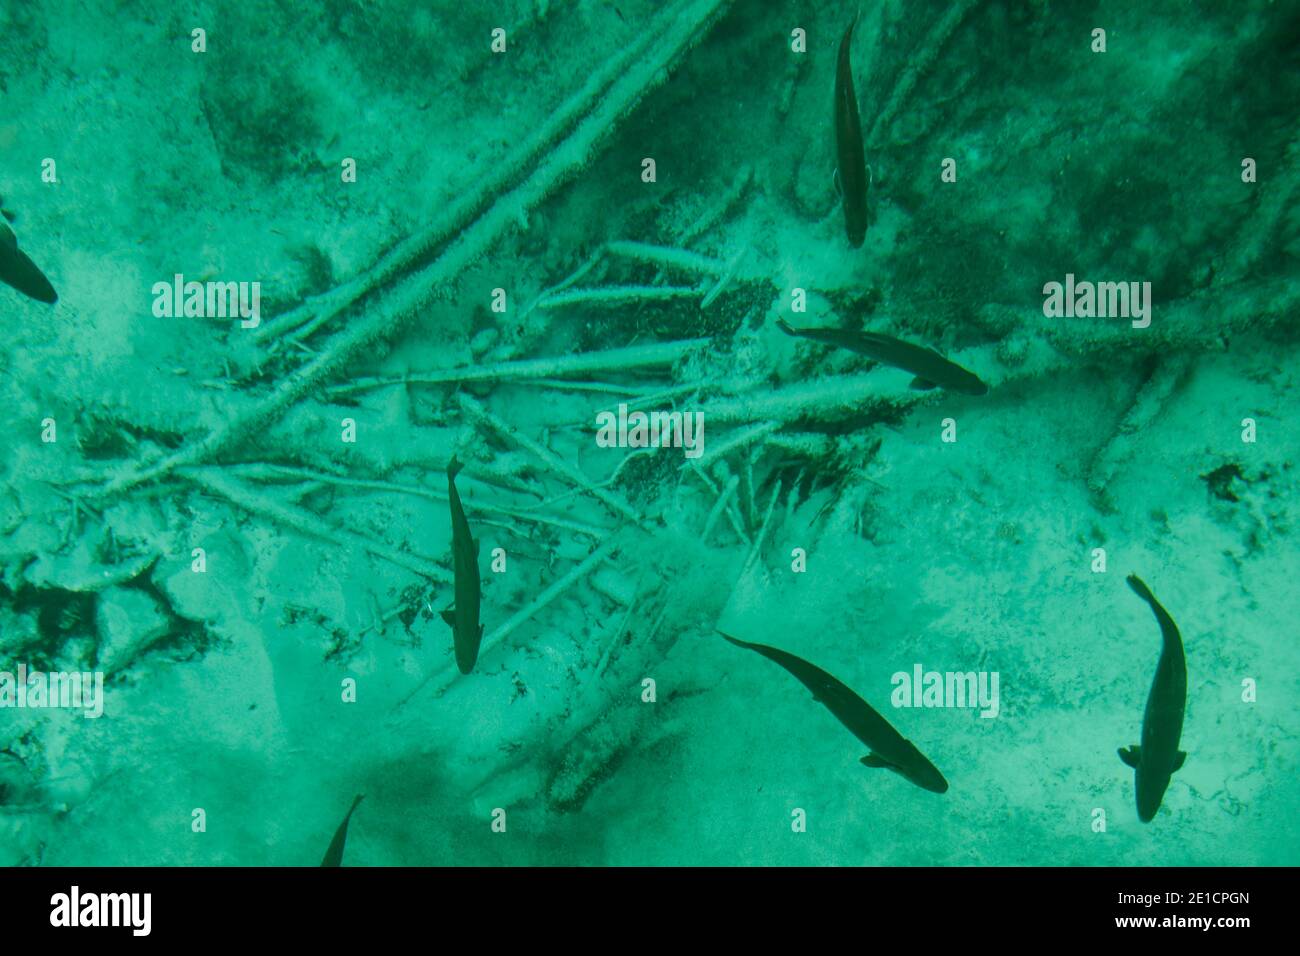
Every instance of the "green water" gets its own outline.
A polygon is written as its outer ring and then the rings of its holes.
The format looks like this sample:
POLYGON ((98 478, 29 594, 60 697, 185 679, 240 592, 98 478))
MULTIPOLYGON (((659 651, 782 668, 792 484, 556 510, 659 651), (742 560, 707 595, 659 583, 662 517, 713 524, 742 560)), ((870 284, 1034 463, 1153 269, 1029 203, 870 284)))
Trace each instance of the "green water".
POLYGON ((1300 4, 776 1, 168 3, 46 0, 0 6, 0 191, 15 241, 0 230, 1 381, 8 439, 0 450, 0 864, 318 865, 356 795, 343 864, 1279 865, 1300 863, 1297 388, 1300 299, 1300 4), (457 599, 447 467, 453 454, 481 586, 482 644, 462 675, 443 614, 457 599), (1150 822, 1139 821, 1134 773, 1116 751, 1140 743, 1153 681, 1167 729, 1146 752, 1185 753, 1150 822), (837 175, 837 53, 860 8, 846 51, 868 176, 837 175), (1156 678, 1163 632, 1127 575, 1149 585, 1185 649, 1186 695, 1156 678), (54 707, 28 690, 72 673, 103 694, 54 707), (866 182, 867 233, 856 246, 838 193, 866 182), (641 447, 635 412, 672 431, 670 447, 641 447), (781 665, 720 635, 794 654, 781 665), (921 775, 897 736, 943 777, 921 775))

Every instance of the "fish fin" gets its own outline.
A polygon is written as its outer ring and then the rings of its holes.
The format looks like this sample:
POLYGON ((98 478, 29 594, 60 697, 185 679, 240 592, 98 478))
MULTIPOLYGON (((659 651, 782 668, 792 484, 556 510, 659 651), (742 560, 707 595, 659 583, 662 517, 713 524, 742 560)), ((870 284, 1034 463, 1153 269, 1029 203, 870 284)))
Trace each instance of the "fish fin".
POLYGON ((440 612, 440 617, 449 625, 455 629, 456 624, 456 616, 453 608, 449 608, 440 612))
POLYGON ((454 453, 447 466, 447 473, 449 478, 454 478, 463 469, 463 463, 460 462, 454 453))
POLYGON ((870 187, 874 181, 871 167, 867 164, 866 170, 868 177, 868 187, 870 187))
POLYGON ((1175 758, 1171 772, 1175 772, 1182 768, 1183 765, 1187 756, 1186 752, 1178 751, 1175 758))
POLYGON ((16 221, 16 215, 10 211, 6 209, 0 209, 0 214, 2 214, 7 221, 12 222, 16 221))
POLYGON ((1132 768, 1137 769, 1140 763, 1141 749, 1137 744, 1127 748, 1122 748, 1118 750, 1118 754, 1123 762, 1132 768))
POLYGON ((746 643, 735 638, 717 629, 715 629, 717 633, 729 642, 737 646, 748 647, 746 643))
POLYGON ((930 381, 919 376, 914 378, 910 384, 910 387, 917 390, 931 390, 937 387, 936 383, 930 381))
POLYGON ((861 758, 860 762, 867 767, 876 768, 894 769, 894 765, 885 760, 875 753, 872 752, 861 758))
POLYGON ((839 175, 838 168, 833 171, 833 184, 836 195, 841 199, 844 197, 839 175))
POLYGON ((0 243, 12 249, 17 249, 17 244, 16 237, 12 230, 4 223, 0 223, 0 243))
POLYGON ((786 334, 792 336, 798 336, 798 332, 787 323, 784 319, 778 318, 776 322, 777 327, 786 334))
POLYGON ((476 557, 480 555, 481 551, 481 540, 476 540, 474 543, 474 548, 476 557))

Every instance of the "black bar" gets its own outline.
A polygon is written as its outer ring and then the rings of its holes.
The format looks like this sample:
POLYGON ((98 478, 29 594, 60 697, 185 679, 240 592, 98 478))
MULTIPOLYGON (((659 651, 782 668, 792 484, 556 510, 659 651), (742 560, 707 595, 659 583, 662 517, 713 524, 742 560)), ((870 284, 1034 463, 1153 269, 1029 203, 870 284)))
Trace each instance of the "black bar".
POLYGON ((945 940, 1010 939, 1049 931, 1061 939, 1149 937, 1178 940, 1194 935, 1228 946, 1256 930, 1277 932, 1290 921, 1281 914, 1289 902, 1296 875, 1293 869, 1169 868, 1113 869, 345 869, 165 869, 161 868, 9 869, 0 883, 0 918, 6 944, 29 938, 132 939, 144 924, 143 913, 122 909, 118 927, 51 926, 58 893, 69 898, 75 885, 84 911, 86 895, 149 893, 148 939, 211 943, 283 938, 298 943, 374 942, 376 930, 468 927, 528 946, 530 935, 560 929, 584 935, 622 931, 659 937, 671 928, 695 924, 737 939, 805 929, 852 926, 865 942, 886 926, 919 944, 945 940))

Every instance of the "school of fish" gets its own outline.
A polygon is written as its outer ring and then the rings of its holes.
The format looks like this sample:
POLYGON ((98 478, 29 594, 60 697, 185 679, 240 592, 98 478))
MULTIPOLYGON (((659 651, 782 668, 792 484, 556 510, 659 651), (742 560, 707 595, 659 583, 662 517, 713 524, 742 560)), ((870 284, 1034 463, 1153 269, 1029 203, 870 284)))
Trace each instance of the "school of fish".
MULTIPOLYGON (((1129 575, 1127 585, 1151 608, 1161 631, 1161 648, 1141 726, 1140 743, 1119 750, 1120 759, 1134 770, 1138 818, 1145 823, 1155 818, 1173 774, 1181 768, 1187 755, 1180 748, 1187 693, 1186 662, 1180 632, 1169 614, 1140 577, 1129 575)), ((950 784, 930 759, 849 686, 810 662, 775 647, 745 641, 719 631, 726 641, 773 661, 802 684, 869 751, 859 761, 869 768, 887 768, 917 787, 942 795, 950 784)), ((850 55, 857 16, 842 33, 836 60, 832 114, 836 165, 834 180, 841 201, 847 242, 855 250, 864 244, 870 221, 868 198, 870 182, 850 55)), ((860 354, 913 375, 912 388, 938 388, 970 396, 984 396, 990 389, 978 376, 930 348, 881 333, 827 328, 796 328, 779 318, 775 324, 787 335, 860 354)), ((479 552, 455 481, 463 466, 454 456, 447 466, 454 601, 439 614, 451 630, 455 662, 461 674, 473 673, 484 633, 479 552)), ((0 280, 31 299, 53 306, 59 298, 48 278, 20 246, 10 224, 14 217, 6 211, 0 222, 0 280)), ((341 867, 350 823, 363 797, 357 794, 338 827, 321 863, 322 867, 341 867)))

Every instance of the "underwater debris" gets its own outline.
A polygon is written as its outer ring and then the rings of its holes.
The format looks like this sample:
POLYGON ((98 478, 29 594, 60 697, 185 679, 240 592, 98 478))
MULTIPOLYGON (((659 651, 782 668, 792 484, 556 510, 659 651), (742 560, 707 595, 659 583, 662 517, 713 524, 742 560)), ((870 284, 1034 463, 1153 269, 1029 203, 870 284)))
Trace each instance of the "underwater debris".
POLYGON ((509 439, 535 456, 552 471, 564 477, 606 505, 616 513, 638 525, 644 524, 645 519, 622 498, 594 484, 575 466, 527 436, 489 411, 480 403, 462 392, 457 397, 457 401, 470 417, 490 427, 497 433, 509 439))
MULTIPOLYGON (((618 71, 608 89, 592 91, 592 107, 562 141, 552 143, 546 159, 531 168, 528 176, 509 192, 491 201, 480 192, 466 207, 476 216, 425 269, 396 279, 397 265, 383 273, 395 283, 382 300, 340 331, 320 352, 280 382, 273 392, 211 431, 206 438, 167 456, 127 465, 90 493, 101 502, 168 475, 179 468, 204 463, 245 440, 251 431, 281 417, 289 408, 352 362, 363 349, 393 336, 421 313, 438 289, 488 252, 527 210, 533 209, 587 165, 594 151, 611 130, 653 88, 669 78, 671 64, 703 38, 731 4, 729 0, 696 0, 667 8, 644 34, 653 40, 636 67, 618 71)), ((358 288, 378 288, 380 280, 368 277, 341 297, 350 305, 358 300, 358 288)), ((568 123, 548 123, 543 126, 558 136, 568 123)))
POLYGON ((332 388, 329 393, 334 396, 348 395, 377 388, 400 385, 433 385, 475 382, 511 382, 564 377, 599 371, 638 369, 672 365, 692 352, 708 346, 711 342, 706 337, 672 342, 659 342, 595 352, 502 362, 494 365, 480 365, 417 374, 398 379, 359 379, 332 388))
POLYGON ((613 255, 629 258, 635 261, 718 278, 724 276, 728 270, 727 263, 686 250, 647 243, 621 240, 607 242, 603 250, 613 255))
MULTIPOLYGON (((662 754, 642 730, 658 724, 669 708, 628 704, 629 691, 647 672, 663 682, 664 688, 687 677, 697 662, 698 641, 667 659, 657 643, 650 652, 636 653, 662 634, 663 643, 691 630, 676 626, 707 605, 683 589, 703 580, 708 589, 721 593, 738 568, 754 583, 751 591, 738 597, 754 598, 766 589, 774 596, 824 603, 829 616, 856 622, 875 612, 871 603, 852 599, 916 587, 923 602, 942 591, 953 595, 954 614, 967 600, 976 604, 983 627, 1005 613, 1023 585, 1026 590, 1078 559, 1080 551, 1058 532, 1061 518, 1087 525, 1075 507, 1062 515, 1061 485, 1029 466, 1030 454, 1065 471, 1076 467, 1078 449, 1105 439, 1103 416, 1091 418, 1130 369, 1100 359, 1126 349, 1131 357, 1151 355, 1168 361, 1196 361, 1196 351, 1222 350, 1215 303, 1243 296, 1266 297, 1270 306, 1260 324, 1274 327, 1286 320, 1296 298, 1284 285, 1217 283, 1210 296, 1170 304, 1166 315, 1157 314, 1152 336, 1138 341, 1125 332, 1078 323, 1056 329, 1026 314, 1026 302, 1012 300, 1017 282, 1032 295, 1032 271, 1040 265, 1021 244, 1041 242, 1046 253, 1095 261, 1099 250, 1123 256, 1122 244, 1108 228, 1071 235, 1061 224, 1075 220, 1068 183, 1078 184, 1083 142, 1105 130, 1134 126, 1133 122, 1097 123, 1079 117, 1074 98, 1054 116, 1051 98, 1036 99, 1037 90, 1017 89, 1015 93, 1043 107, 1018 128, 999 128, 987 121, 988 101, 970 95, 969 78, 988 60, 943 54, 945 70, 958 74, 957 81, 937 83, 943 111, 911 102, 908 95, 935 64, 942 45, 953 36, 979 51, 985 27, 997 28, 1019 11, 1004 11, 1001 6, 958 1, 946 16, 908 17, 907 11, 892 3, 863 16, 873 16, 887 28, 859 33, 851 25, 840 44, 847 65, 849 43, 858 41, 856 56, 879 44, 872 56, 859 56, 874 72, 891 58, 903 64, 893 95, 881 110, 881 84, 875 79, 853 91, 856 122, 874 117, 885 138, 919 128, 911 117, 922 112, 929 127, 944 127, 909 156, 879 152, 858 130, 865 165, 866 145, 890 193, 891 202, 881 204, 879 220, 871 220, 873 260, 851 255, 838 235, 789 217, 788 196, 779 181, 782 165, 770 159, 785 140, 791 151, 803 150, 813 159, 806 166, 826 169, 825 114, 823 102, 829 83, 818 80, 811 109, 790 109, 793 92, 772 124, 769 87, 761 81, 776 62, 791 76, 830 68, 826 56, 776 56, 770 28, 736 10, 715 57, 680 72, 657 101, 667 108, 615 147, 607 163, 582 178, 568 197, 529 178, 532 168, 550 164, 554 150, 583 154, 566 156, 582 169, 603 137, 618 132, 625 114, 603 111, 609 121, 594 137, 570 135, 601 104, 621 72, 638 73, 651 52, 671 31, 674 17, 721 7, 681 0, 615 49, 600 81, 594 77, 582 88, 591 94, 544 143, 538 127, 546 115, 526 115, 529 104, 519 95, 510 72, 500 126, 492 116, 479 128, 468 116, 475 143, 467 149, 492 161, 472 171, 470 186, 418 226, 425 249, 403 242, 358 276, 350 266, 337 274, 357 277, 285 314, 273 336, 258 334, 270 355, 255 358, 258 374, 233 377, 228 368, 222 392, 189 396, 177 388, 164 402, 171 410, 162 416, 169 425, 167 433, 77 412, 75 441, 34 452, 19 442, 11 459, 16 478, 29 468, 67 480, 87 458, 137 458, 108 476, 110 482, 146 474, 163 480, 101 510, 122 528, 140 520, 176 560, 194 543, 211 546, 214 526, 229 528, 221 534, 241 540, 252 561, 221 568, 221 575, 193 577, 178 559, 174 577, 189 590, 208 589, 207 606, 246 611, 237 621, 230 618, 236 643, 189 675, 138 674, 139 688, 123 681, 125 711, 146 712, 147 694, 175 688, 183 704, 200 702, 212 683, 194 678, 235 676, 251 657, 259 669, 241 686, 254 688, 262 702, 248 704, 266 721, 265 747, 247 755, 256 760, 276 758, 274 747, 304 732, 368 729, 374 701, 387 707, 419 679, 452 689, 443 702, 432 694, 410 711, 407 732, 381 741, 391 757, 434 765, 449 785, 447 802, 464 796, 455 789, 472 775, 500 767, 500 754, 517 755, 531 776, 518 793, 475 795, 475 801, 507 802, 521 796, 534 801, 533 810, 577 810, 599 782, 610 778, 625 753, 652 753, 666 787, 677 785, 666 779, 678 765, 692 772, 689 787, 697 795, 723 782, 707 762, 716 755, 721 771, 726 760, 725 743, 705 751, 692 727, 690 745, 680 753, 662 754), (790 383, 789 354, 805 359, 811 351, 806 345, 796 349, 763 322, 764 307, 737 312, 736 301, 760 289, 784 296, 789 285, 826 285, 823 294, 841 316, 863 314, 864 308, 893 319, 884 327, 920 342, 984 344, 952 355, 999 389, 1012 380, 1023 386, 1006 390, 1002 401, 980 405, 981 429, 962 432, 974 439, 935 458, 930 420, 942 394, 914 395, 905 390, 907 378, 888 370, 790 383), (509 546, 511 574, 481 583, 490 589, 489 605, 498 606, 491 636, 480 625, 476 677, 458 681, 443 631, 420 542, 437 541, 441 530, 429 536, 428 525, 445 522, 447 505, 408 507, 397 495, 415 495, 452 503, 432 479, 446 466, 453 447, 470 463, 454 491, 461 518, 492 548, 497 542, 509 546), (703 411, 720 425, 701 469, 642 449, 628 456, 590 453, 588 403, 606 400, 593 391, 635 395, 637 405, 653 405, 659 397, 706 404, 703 411), (274 610, 286 588, 303 606, 284 605, 287 619, 296 620, 314 601, 333 609, 335 615, 346 611, 349 628, 332 627, 336 642, 327 659, 370 679, 365 691, 366 707, 329 709, 329 720, 298 706, 307 699, 317 711, 321 693, 331 692, 339 667, 311 670, 294 634, 277 633, 274 610), (719 112, 735 112, 739 134, 730 158, 709 152, 712 144, 691 129, 692 109, 679 109, 693 82, 705 79, 713 92, 725 91, 719 112), (691 181, 720 184, 745 156, 758 164, 757 179, 746 165, 737 180, 760 182, 745 209, 720 202, 689 231, 677 225, 691 221, 701 204, 680 199, 691 181), (578 276, 548 291, 555 296, 526 324, 517 305, 596 247, 607 259, 620 258, 577 289, 578 276), (662 189, 638 189, 622 169, 626 150, 645 145, 680 163, 662 189), (928 159, 944 155, 936 146, 952 143, 952 151, 964 163, 960 189, 922 189, 922 179, 933 179, 928 159), (343 449, 324 431, 338 412, 364 414, 368 422, 361 447, 343 449), (1086 423, 1092 430, 1077 447, 1065 444, 1065 429, 1055 428, 1038 449, 1044 408, 1086 423), (377 574, 378 581, 348 580, 348 573, 370 569, 359 550, 376 553, 418 576, 418 584, 406 585, 405 574, 377 574), (695 548, 700 558, 687 571, 678 567, 662 578, 665 593, 646 595, 647 564, 668 563, 695 548), (890 469, 889 487, 873 487, 862 454, 871 441, 886 437, 891 451, 871 470, 890 469), (236 478, 215 501, 204 493, 216 486, 205 485, 176 455, 214 464, 209 479, 236 478), (511 292, 508 313, 492 317, 475 297, 498 282, 511 292), (628 294, 632 308, 619 313, 554 307, 567 301, 611 300, 628 294), (985 585, 967 589, 955 558, 949 562, 942 551, 966 552, 974 569, 983 561, 985 585), (813 575, 790 578, 785 554, 793 546, 816 557, 813 575), (743 289, 731 282, 740 271, 734 249, 765 258, 758 275, 742 274, 743 289), (969 265, 957 266, 942 250, 946 238, 953 246, 976 234, 969 265), (361 339, 348 337, 354 323, 377 330, 370 342, 385 344, 357 347, 344 359, 344 351, 361 339), (971 39, 954 33, 967 11, 981 10, 980 28, 971 39), (937 298, 924 273, 952 277, 957 288, 937 298), (1009 177, 1036 184, 1022 198, 1009 191, 1003 170, 1018 167, 1009 177), (414 640, 405 640, 382 622, 401 618, 408 628, 416 624, 414 640), (555 749, 574 727, 593 728, 567 751, 555 749), (145 504, 156 513, 142 518, 118 516, 125 505, 145 504), (718 226, 716 243, 695 245, 692 232, 718 226), (462 403, 456 392, 467 392, 503 429, 462 403), (589 552, 599 550, 613 542, 614 534, 627 546, 618 557, 589 552), (1029 547, 1005 550, 996 528, 1012 529, 1015 542, 1029 547), (292 537, 308 534, 331 545, 328 549, 304 547, 292 537), (1023 469, 1027 480, 1005 495, 1008 473, 1023 469), (667 227, 652 232, 642 226, 653 219, 657 202, 667 227), (656 342, 670 321, 681 324, 671 335, 684 342, 656 342), (601 243, 609 234, 646 237, 650 241, 601 243), (935 520, 934 551, 926 547, 924 520, 935 520), (998 565, 999 560, 1025 561, 1023 576, 998 565), (294 576, 319 565, 324 573, 313 583, 294 576), (539 504, 521 506, 509 491, 535 495, 539 504), (530 280, 529 263, 544 263, 545 280, 530 280), (300 362, 302 375, 282 380, 278 373, 300 362), (919 28, 926 41, 904 44, 908 32, 919 28), (704 317, 694 310, 695 298, 702 309, 717 300, 717 308, 704 317), (1060 371, 1071 372, 1067 391, 1053 378, 1060 371), (1057 506, 1050 516, 1033 512, 1044 501, 1057 506), (1053 154, 1074 149, 1074 167, 1053 154), (1000 457, 989 459, 990 441, 1001 441, 1000 457), (999 312, 1001 321, 979 322, 974 316, 999 312), (754 55, 753 63, 733 56, 739 47, 754 55), (594 716, 619 707, 618 720, 594 716), (627 511, 645 519, 635 530, 627 511), (901 118, 898 129, 884 124, 889 116, 901 118), (1182 324, 1179 318, 1203 316, 1199 323, 1182 324), (867 113, 856 116, 857 92, 867 113), (218 423, 204 441, 204 423, 218 423), (981 307, 982 295, 1002 302, 981 307), (521 385, 544 386, 552 391, 524 390, 521 385), (588 381, 586 375, 599 371, 602 381, 588 381), (717 331, 712 340, 699 338, 703 331, 717 331), (733 324, 714 321, 723 311, 733 324), (345 411, 328 402, 344 398, 345 411), (848 532, 854 531, 869 538, 865 544, 848 532), (151 678, 169 676, 177 679, 152 683, 151 678), (325 341, 326 335, 341 330, 338 339, 325 341), (1022 263, 1006 254, 1022 251, 1022 263), (637 369, 654 369, 649 375, 634 374, 637 369), (463 363, 454 368, 440 367, 444 362, 463 363), (293 417, 274 422, 292 408, 293 417), (183 443, 199 443, 190 453, 183 443), (402 322, 416 330, 408 336, 402 322), (374 377, 353 379, 356 372, 374 377)), ((326 212, 345 212, 317 220, 308 211, 272 224, 290 231, 317 231, 331 257, 320 262, 356 263, 348 248, 364 235, 363 242, 389 242, 383 217, 401 218, 407 211, 366 204, 381 193, 330 189, 326 212), (339 219, 355 224, 335 231, 339 219)), ((971 827, 984 827, 986 833, 1001 833, 989 825, 1016 811, 1028 833, 1039 824, 1043 781, 1026 777, 1027 787, 1001 786, 1002 780, 969 791, 962 813, 969 811, 971 827)), ((1080 658, 1072 660, 1055 644, 1051 654, 1028 651, 1013 627, 993 640, 985 630, 967 636, 985 654, 1007 652, 1024 664, 1027 707, 1042 703, 1042 694, 1060 689, 1048 685, 1080 658)), ((1235 478, 1219 468, 1205 476, 1216 517, 1241 517, 1257 503, 1282 514, 1294 482, 1243 492, 1240 473, 1235 478), (1233 509, 1218 505, 1218 500, 1246 501, 1233 509)), ((1168 539, 1194 548, 1205 495, 1193 495, 1192 509, 1157 490, 1168 539)), ((394 127, 393 167, 375 172, 437 176, 444 154, 422 163, 421 146, 399 156, 397 134, 416 132, 404 143, 419 141, 418 124, 394 127)), ((1240 256, 1255 269, 1274 266, 1270 257, 1285 241, 1274 240, 1289 225, 1288 212, 1270 209, 1274 227, 1251 240, 1252 256, 1240 256)), ((1204 217, 1204 238, 1220 249, 1197 275, 1229 276, 1222 253, 1230 248, 1232 228, 1225 218, 1204 217)), ((1241 209, 1279 207, 1299 180, 1293 170, 1269 171, 1268 189, 1241 202, 1241 209)), ((1141 195, 1131 184, 1120 194, 1134 203, 1087 203, 1093 207, 1091 223, 1109 217, 1123 227, 1141 218, 1141 195)), ((26 417, 31 407, 50 403, 61 416, 92 391, 89 387, 58 397, 40 382, 16 407, 26 417)), ((1255 588, 1268 560, 1234 562, 1251 608, 1268 609, 1265 587, 1255 588)), ((1130 501, 1135 522, 1105 522, 1111 536, 1097 543, 1128 538, 1130 547, 1141 547, 1132 534, 1153 505, 1139 490, 1130 501)), ((14 546, 5 557, 7 580, 22 579, 37 537, 29 533, 14 536, 14 546)), ((1036 587, 1025 616, 1069 614, 1075 608, 1051 589, 1036 587)), ((142 623, 153 623, 158 611, 106 584, 94 588, 102 604, 134 607, 142 623)), ((1288 368, 1268 354, 1253 364, 1253 384, 1284 385, 1288 368)), ((518 860, 519 854, 554 852, 558 841, 535 829, 540 840, 496 841, 518 860)), ((842 22, 837 12, 807 10, 814 33, 827 29, 822 45, 832 44, 842 22)), ((1140 243, 1153 268, 1158 267, 1166 237, 1160 226, 1173 220, 1147 222, 1155 230, 1140 243)), ((1139 81, 1159 92, 1162 81, 1177 85, 1180 73, 1144 62, 1139 81)), ((6 377, 22 383, 22 375, 40 374, 28 366, 21 348, 0 357, 6 377)), ((613 803, 637 821, 635 801, 627 798, 644 780, 618 781, 613 803)), ((1278 445, 1239 450, 1251 476, 1260 461, 1278 461, 1278 445)), ((863 860, 864 843, 841 843, 816 861, 863 860)), ((1166 434, 1152 431, 1151 467, 1170 462, 1166 434)), ((199 347, 188 355, 201 376, 216 374, 221 356, 214 361, 199 347)), ((1128 442, 1124 431, 1104 450, 1099 470, 1120 460, 1128 442)), ((1249 395, 1249 411, 1269 413, 1269 421, 1287 420, 1273 415, 1268 392, 1249 395)), ((1081 707, 1088 698, 1089 682, 1077 681, 1060 702, 1081 707)), ((633 845, 633 837, 615 836, 611 828, 605 851, 614 859, 633 845)), ((559 62, 569 37, 555 34, 558 49, 537 45, 529 52, 559 62)), ((1260 135, 1261 170, 1278 166, 1274 143, 1260 135)), ((1240 303, 1231 307, 1237 329, 1247 330, 1258 315, 1240 303)), ((944 640, 946 653, 959 653, 963 646, 943 628, 928 636, 944 640)), ((1041 63, 1050 63, 1067 44, 1062 40, 1048 50, 1044 25, 1041 63)), ((277 270, 274 245, 258 251, 257 265, 277 270)), ((72 533, 84 532, 85 512, 96 514, 75 501, 72 533)), ((1212 144, 1202 154, 1235 159, 1231 144, 1212 144)), ((1032 745, 1034 740, 1017 739, 1018 729, 999 724, 1011 746, 1032 745)), ((299 182, 283 182, 282 199, 299 193, 315 173, 299 182)), ((867 172, 863 230, 876 198, 867 172)), ((736 811, 738 827, 753 826, 752 807, 736 811)), ((0 601, 0 632, 9 639, 9 609, 0 601)), ((888 862, 900 861, 898 848, 870 849, 888 862)), ((946 759, 956 762, 961 739, 945 743, 946 759)), ((866 364, 843 355, 831 356, 829 366, 866 364)), ((335 836, 343 835, 361 799, 358 795, 335 836)), ((821 636, 827 641, 846 642, 837 629, 826 627, 821 636)), ((1133 161, 1132 152, 1112 149, 1117 165, 1133 161)), ((1207 38, 1177 45, 1178 49, 1206 49, 1207 38)), ((342 138, 323 145, 319 158, 324 163, 342 138)), ((549 121, 554 121, 582 99, 577 93, 549 121)), ((457 583, 445 570, 446 554, 437 556, 443 581, 457 583)), ((170 233, 167 247, 148 250, 175 253, 180 246, 170 233)), ((688 825, 674 818, 670 825, 689 840, 688 825)), ((247 729, 235 722, 219 729, 233 736, 247 729)), ((913 638, 888 643, 886 653, 903 649, 913 638)), ((138 347, 134 367, 155 357, 138 347)), ((1142 186, 1161 185, 1156 177, 1133 176, 1142 186)), ((621 108, 633 108, 640 92, 629 92, 621 108)), ((779 777, 799 756, 771 767, 779 777)), ((410 787, 398 799, 421 799, 423 794, 410 787)), ((219 335, 211 343, 218 351, 233 344, 219 335)), ((1202 355, 1207 364, 1241 356, 1202 355)), ((718 821, 710 832, 721 837, 729 823, 718 821)), ((1187 240, 1189 259, 1205 247, 1187 240)), ((1249 789, 1265 778, 1257 763, 1249 789)), ((30 498, 6 491, 25 510, 30 498)), ((314 619, 324 627, 335 619, 324 613, 314 619)), ((230 707, 233 716, 243 714, 243 699, 230 707)), ((659 832, 652 828, 625 828, 622 833, 659 832)), ((162 729, 155 743, 175 744, 162 729)), ((917 839, 915 845, 943 846, 941 841, 917 839)), ((1103 134, 1090 146, 1112 147, 1103 134)), ((126 763, 120 755, 104 750, 106 759, 126 763)), ((367 171, 365 191, 380 175, 367 171)), ((159 355, 160 363, 180 364, 180 359, 159 355)), ((69 741, 79 747, 96 744, 93 739, 69 741)), ((34 625, 35 613, 27 613, 20 624, 34 625)), ((1280 329, 1269 341, 1293 337, 1280 329)), ((65 837, 92 827, 65 828, 65 837)), ((79 627, 63 636, 70 647, 79 627)), ((123 272, 137 264, 123 255, 123 272)), ((1120 57, 1096 60, 1111 68, 1120 57)), ((106 804, 121 795, 103 790, 106 804)), ((1220 558, 1212 549, 1202 567, 1220 558)), ((369 761, 369 751, 346 759, 369 761)), ((148 829, 138 828, 142 842, 150 840, 148 829)), ((672 846, 674 833, 655 843, 672 846)), ((1198 373, 1198 388, 1213 378, 1198 373)), ((1196 471, 1221 465, 1221 456, 1196 471)), ((231 356, 241 370, 247 356, 231 356)), ((944 824, 915 820, 917 828, 944 824)), ((445 76, 429 89, 446 89, 445 76)), ((1197 167, 1197 180, 1214 181, 1197 167)), ((714 725, 700 719, 701 735, 714 725)), ((1178 177, 1171 174, 1167 185, 1176 190, 1178 177)), ((1200 53, 1200 67, 1215 61, 1200 53)), ((731 136, 710 136, 731 146, 731 136)), ((282 290, 296 296, 300 283, 282 290)), ((1095 853, 1117 853, 1098 844, 1095 853)), ((811 841, 820 855, 825 841, 811 841)), ((1157 123, 1162 104, 1152 103, 1157 123)), ((227 759, 214 747, 213 761, 227 759)), ((1140 422, 1145 430, 1159 415, 1140 422)), ((910 801, 896 801, 910 814, 910 801)), ((582 275, 597 265, 588 259, 582 275)), ((889 602, 890 613, 905 602, 889 602)), ((901 636, 887 627, 880 635, 901 636)), ((704 709, 715 706, 715 700, 702 701, 704 709)), ((839 232, 838 214, 829 223, 839 232)), ((660 701, 670 701, 673 693, 662 693, 660 701)))
POLYGON ((305 326, 298 337, 304 337, 367 296, 406 275, 441 247, 453 242, 505 198, 539 166, 552 166, 575 155, 582 158, 652 88, 667 79, 669 66, 704 36, 730 4, 730 0, 709 0, 703 3, 680 2, 662 11, 653 23, 638 31, 631 43, 621 47, 504 159, 483 169, 474 193, 456 198, 436 221, 421 232, 402 241, 368 271, 321 296, 265 324, 254 337, 258 342, 273 339, 305 326))
POLYGON ((448 573, 435 563, 366 537, 356 532, 323 524, 315 515, 305 510, 258 493, 219 467, 183 468, 179 474, 197 485, 222 497, 243 510, 259 515, 310 537, 328 541, 344 549, 356 547, 416 574, 439 583, 448 583, 448 573))
POLYGON ((618 305, 643 302, 668 302, 684 299, 697 299, 701 297, 701 291, 693 287, 615 286, 613 287, 585 288, 556 293, 539 301, 536 308, 549 309, 577 305, 618 305))
POLYGON ((1139 388, 1129 408, 1115 433, 1094 458, 1088 470, 1087 483, 1095 503, 1100 510, 1115 512, 1115 507, 1108 494, 1108 486, 1123 463, 1134 457, 1141 446, 1141 436, 1151 428, 1181 385, 1191 367, 1191 358, 1186 355, 1173 354, 1153 358, 1154 368, 1139 388))
POLYGON ((1206 482, 1209 494, 1217 499, 1237 504, 1240 500, 1233 487, 1236 482, 1248 483, 1240 465, 1234 462, 1230 462, 1199 476, 1206 482))
POLYGON ((883 135, 906 105, 920 79, 926 75, 937 59, 944 46, 964 20, 968 13, 978 5, 977 0, 958 0, 947 7, 942 17, 936 20, 933 27, 919 46, 907 54, 904 61, 904 67, 896 81, 885 104, 875 115, 867 141, 873 144, 880 144, 883 135))

